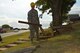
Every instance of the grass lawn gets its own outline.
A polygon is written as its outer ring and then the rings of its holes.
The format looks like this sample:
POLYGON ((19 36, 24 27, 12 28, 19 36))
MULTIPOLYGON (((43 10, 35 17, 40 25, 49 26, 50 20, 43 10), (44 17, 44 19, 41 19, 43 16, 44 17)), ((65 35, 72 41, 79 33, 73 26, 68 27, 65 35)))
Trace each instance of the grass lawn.
MULTIPOLYGON (((59 36, 52 38, 47 41, 40 44, 41 46, 42 47, 38 49, 34 52, 37 53, 80 53, 80 39, 77 38, 72 36, 73 35, 62 35, 60 36, 59 36)), ((79 37, 79 36, 78 35, 78 37, 79 37)))
POLYGON ((58 36, 56 36, 52 38, 48 39, 48 41, 42 42, 40 43, 41 47, 37 49, 34 53, 80 53, 80 22, 78 23, 73 24, 74 31, 71 32, 67 34, 63 34, 58 36))
MULTIPOLYGON (((41 47, 37 49, 34 53, 80 53, 80 22, 78 23, 73 24, 73 25, 74 30, 73 31, 69 33, 56 36, 45 41, 41 41, 38 43, 36 42, 33 44, 37 45, 35 44, 40 44, 41 46, 41 47)), ((4 43, 0 44, 0 46, 6 45, 13 42, 17 41, 18 38, 24 38, 28 39, 29 32, 27 32, 20 34, 16 35, 3 38, 4 43)), ((28 47, 34 45, 30 43, 32 42, 29 41, 28 42, 21 44, 19 44, 19 45, 8 49, 4 51, 0 51, 0 53, 5 53, 17 50, 28 47)), ((46 31, 46 33, 49 32, 51 31, 46 31)))
MULTIPOLYGON (((3 38, 3 42, 5 43, 0 43, 0 46, 2 46, 6 45, 10 43, 12 43, 16 41, 20 38, 30 39, 28 38, 29 36, 29 32, 24 32, 26 33, 23 33, 11 36, 3 38)), ((19 46, 12 47, 4 51, 0 51, 0 53, 5 53, 17 50, 19 49, 28 47, 32 45, 30 41, 24 43, 17 45, 19 46)))

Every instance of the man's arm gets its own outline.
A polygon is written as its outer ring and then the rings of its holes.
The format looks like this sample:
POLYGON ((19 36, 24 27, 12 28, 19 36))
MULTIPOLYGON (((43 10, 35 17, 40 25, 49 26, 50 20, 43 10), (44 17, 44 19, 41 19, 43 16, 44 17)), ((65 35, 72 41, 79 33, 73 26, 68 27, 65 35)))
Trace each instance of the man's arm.
POLYGON ((31 15, 29 10, 28 15, 28 19, 27 17, 28 22, 31 22, 31 15))
POLYGON ((40 23, 38 15, 38 11, 36 9, 36 12, 37 16, 36 14, 38 23, 39 25, 40 23))

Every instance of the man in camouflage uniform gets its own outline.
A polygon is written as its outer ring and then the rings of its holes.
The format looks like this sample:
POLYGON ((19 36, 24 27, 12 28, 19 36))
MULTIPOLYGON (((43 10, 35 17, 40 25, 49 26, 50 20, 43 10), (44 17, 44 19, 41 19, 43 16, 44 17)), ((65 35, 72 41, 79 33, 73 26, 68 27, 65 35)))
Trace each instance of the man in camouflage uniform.
MULTIPOLYGON (((38 14, 37 10, 33 9, 35 8, 35 3, 33 2, 29 5, 31 5, 31 9, 28 13, 28 22, 36 24, 40 24, 39 21, 38 14)), ((36 35, 38 41, 39 39, 39 26, 35 25, 29 25, 30 33, 30 37, 32 42, 35 35, 36 35)))

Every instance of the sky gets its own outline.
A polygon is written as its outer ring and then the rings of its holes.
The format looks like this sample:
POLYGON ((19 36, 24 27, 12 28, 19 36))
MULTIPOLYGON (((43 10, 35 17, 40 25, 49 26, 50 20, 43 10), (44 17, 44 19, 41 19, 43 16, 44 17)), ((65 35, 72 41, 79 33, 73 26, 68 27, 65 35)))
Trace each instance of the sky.
POLYGON ((71 14, 79 14, 80 16, 80 0, 76 0, 76 2, 71 9, 72 10, 68 13, 71 14))
MULTIPOLYGON (((0 0, 0 26, 4 24, 8 24, 13 27, 16 28, 28 28, 28 26, 29 25, 25 24, 18 23, 18 20, 25 21, 27 21, 27 14, 30 9, 31 9, 30 4, 31 2, 35 2, 38 0, 0 0)), ((52 20, 52 16, 51 15, 47 15, 46 13, 44 14, 42 20, 40 17, 39 20, 40 18, 40 23, 41 23, 43 28, 45 28, 49 27, 49 24, 52 20)), ((71 9, 72 10, 68 13, 72 14, 76 14, 74 13, 80 14, 80 0, 77 0, 77 1, 71 9)), ((41 13, 37 8, 38 12, 39 16, 41 13)))

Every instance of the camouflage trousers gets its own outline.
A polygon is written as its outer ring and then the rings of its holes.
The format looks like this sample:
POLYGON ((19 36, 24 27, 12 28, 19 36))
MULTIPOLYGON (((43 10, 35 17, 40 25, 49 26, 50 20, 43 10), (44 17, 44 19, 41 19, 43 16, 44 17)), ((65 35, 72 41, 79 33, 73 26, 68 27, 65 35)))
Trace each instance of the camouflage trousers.
POLYGON ((30 38, 32 42, 35 37, 36 37, 36 40, 39 40, 39 27, 37 26, 33 26, 35 27, 30 28, 30 38))

